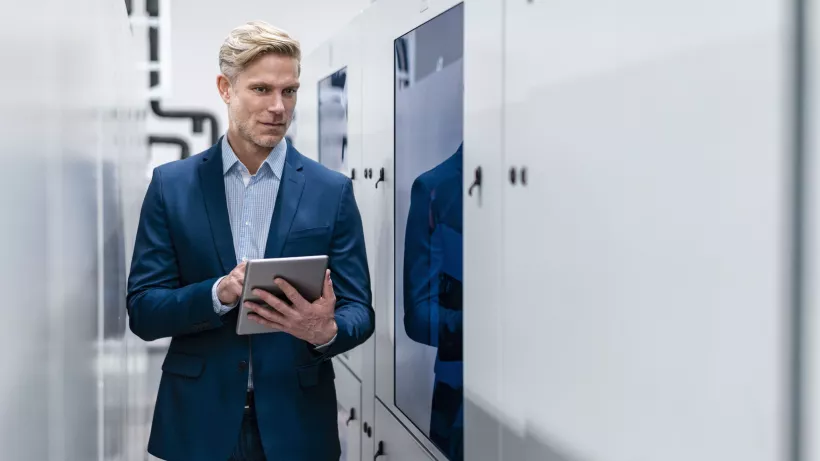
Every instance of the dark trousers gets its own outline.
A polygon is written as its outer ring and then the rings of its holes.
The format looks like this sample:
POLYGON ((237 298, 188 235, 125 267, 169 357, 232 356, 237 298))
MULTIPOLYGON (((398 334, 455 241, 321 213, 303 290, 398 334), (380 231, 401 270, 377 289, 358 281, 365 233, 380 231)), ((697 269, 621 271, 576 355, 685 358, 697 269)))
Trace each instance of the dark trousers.
POLYGON ((266 461, 263 449, 252 399, 250 397, 248 405, 245 410, 245 413, 236 446, 233 453, 228 461, 266 461))

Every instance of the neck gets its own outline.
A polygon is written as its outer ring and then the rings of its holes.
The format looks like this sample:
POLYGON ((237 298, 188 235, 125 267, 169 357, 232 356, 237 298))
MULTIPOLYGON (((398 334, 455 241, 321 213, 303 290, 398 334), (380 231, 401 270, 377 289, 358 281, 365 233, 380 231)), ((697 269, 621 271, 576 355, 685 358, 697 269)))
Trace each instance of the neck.
POLYGON ((267 148, 261 147, 250 141, 245 139, 237 133, 233 129, 229 129, 227 136, 227 140, 239 160, 248 170, 253 176, 258 170, 270 153, 271 149, 267 148))

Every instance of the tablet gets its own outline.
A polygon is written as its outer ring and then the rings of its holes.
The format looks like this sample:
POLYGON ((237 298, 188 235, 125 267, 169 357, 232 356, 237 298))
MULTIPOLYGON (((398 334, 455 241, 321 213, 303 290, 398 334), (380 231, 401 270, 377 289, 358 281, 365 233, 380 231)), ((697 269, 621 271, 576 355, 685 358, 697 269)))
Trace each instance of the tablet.
POLYGON ((260 325, 247 317, 253 312, 245 307, 244 302, 249 301, 255 302, 264 306, 268 306, 251 292, 255 289, 261 289, 271 293, 288 303, 287 297, 273 281, 276 277, 288 281, 309 303, 321 298, 328 261, 326 254, 320 256, 310 256, 268 259, 249 260, 246 266, 244 284, 240 300, 236 331, 237 335, 245 335, 277 332, 281 330, 260 325))

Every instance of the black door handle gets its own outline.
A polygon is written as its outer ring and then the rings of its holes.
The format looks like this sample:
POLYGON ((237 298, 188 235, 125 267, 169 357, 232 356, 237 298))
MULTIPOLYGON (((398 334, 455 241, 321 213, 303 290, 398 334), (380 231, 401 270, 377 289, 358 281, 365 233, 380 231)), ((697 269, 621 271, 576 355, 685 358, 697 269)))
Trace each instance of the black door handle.
POLYGON ((471 196, 473 195, 473 189, 477 187, 481 188, 480 187, 482 182, 482 171, 481 166, 477 166, 475 169, 475 175, 473 183, 471 185, 468 190, 468 195, 471 196))
POLYGON ((381 181, 382 183, 385 179, 385 169, 383 168, 381 168, 379 173, 379 177, 375 185, 376 188, 378 188, 378 185, 381 181))
POLYGON ((356 178, 356 169, 352 167, 350 176, 351 180, 355 180, 356 178))
POLYGON ((356 413, 355 408, 351 408, 349 415, 349 417, 346 422, 346 426, 350 426, 349 425, 350 422, 355 420, 356 418, 356 413))
POLYGON ((374 457, 374 461, 381 456, 383 456, 387 453, 384 452, 384 443, 381 441, 379 441, 377 451, 374 457))

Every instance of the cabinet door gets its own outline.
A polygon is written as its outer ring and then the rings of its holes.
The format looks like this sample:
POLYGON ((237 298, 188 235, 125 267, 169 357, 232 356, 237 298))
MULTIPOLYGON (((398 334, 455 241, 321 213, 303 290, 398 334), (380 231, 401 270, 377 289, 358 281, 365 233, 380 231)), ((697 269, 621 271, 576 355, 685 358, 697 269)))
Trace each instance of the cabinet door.
MULTIPOLYGON (((505 158, 517 181, 504 194, 505 283, 504 392, 520 426, 514 436, 538 440, 556 459, 702 461, 729 460, 772 461, 785 458, 787 341, 783 336, 787 317, 786 193, 787 119, 789 36, 786 3, 777 0, 549 1, 506 0, 505 158)), ((521 459, 515 443, 505 444, 504 459, 521 459)))
POLYGON ((362 166, 363 174, 360 183, 362 195, 368 198, 368 216, 365 221, 367 237, 367 248, 371 272, 376 325, 375 333, 369 341, 371 345, 370 353, 365 359, 363 385, 365 403, 374 404, 364 416, 364 423, 371 427, 370 435, 363 439, 363 458, 369 460, 374 458, 376 452, 372 431, 375 421, 376 390, 379 385, 380 371, 387 366, 385 352, 389 351, 389 331, 387 327, 392 318, 385 299, 390 299, 392 260, 392 211, 385 208, 392 205, 392 168, 389 162, 392 157, 392 48, 385 17, 390 14, 387 2, 376 2, 362 12, 360 19, 362 26, 362 64, 363 72, 362 111, 363 159, 362 166), (379 181, 381 168, 385 168, 385 180, 379 181))
POLYGON ((374 437, 376 441, 377 451, 374 460, 379 461, 431 461, 435 459, 385 407, 380 401, 376 403, 376 423, 374 437))
MULTIPOLYGON (((367 248, 372 248, 372 214, 369 210, 372 191, 364 186, 365 180, 362 170, 362 70, 361 29, 357 18, 341 31, 310 54, 303 60, 302 88, 300 92, 296 120, 289 134, 293 143, 302 153, 315 159, 329 168, 352 178, 353 190, 362 218, 367 248)), ((372 352, 373 344, 366 344, 340 355, 340 358, 360 380, 363 375, 363 361, 368 349, 372 352)), ((370 264, 373 256, 368 252, 370 264)))
POLYGON ((302 59, 302 69, 300 77, 301 86, 298 92, 298 99, 293 120, 287 135, 290 143, 304 155, 318 161, 319 139, 318 141, 319 120, 318 99, 319 95, 318 87, 320 79, 324 78, 329 71, 330 59, 330 43, 326 41, 302 59))
POLYGON ((362 457, 361 449, 362 443, 362 401, 361 384, 345 364, 337 359, 334 359, 334 366, 336 377, 337 400, 339 432, 342 454, 339 461, 360 461, 362 457))
POLYGON ((375 3, 368 12, 374 20, 367 25, 376 37, 367 41, 365 88, 366 159, 373 157, 376 225, 376 255, 377 361, 376 395, 409 432, 440 459, 463 459, 463 327, 462 323, 463 287, 463 163, 463 4, 457 1, 421 2, 393 2, 375 3), (384 168, 384 181, 379 181, 380 169, 384 168))
MULTIPOLYGON (((362 69, 361 30, 360 23, 357 18, 336 35, 329 43, 329 70, 319 82, 319 158, 322 163, 353 178, 354 193, 362 216, 366 240, 369 235, 369 223, 364 216, 370 217, 369 206, 371 192, 362 177, 363 152, 362 133, 362 69), (337 119, 341 115, 345 116, 346 126, 340 128, 337 119)), ((366 349, 372 349, 372 344, 365 344, 341 355, 340 359, 344 361, 357 378, 362 379, 363 356, 367 353, 366 349)))
POLYGON ((463 236, 464 280, 469 289, 464 291, 465 318, 464 327, 464 405, 465 459, 479 461, 498 460, 500 422, 504 416, 501 391, 501 332, 509 303, 503 288, 503 260, 504 248, 502 211, 503 195, 506 191, 503 157, 503 90, 503 66, 487 64, 503 62, 503 0, 470 2, 465 5, 464 70, 464 231, 463 236))

